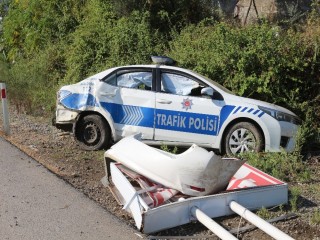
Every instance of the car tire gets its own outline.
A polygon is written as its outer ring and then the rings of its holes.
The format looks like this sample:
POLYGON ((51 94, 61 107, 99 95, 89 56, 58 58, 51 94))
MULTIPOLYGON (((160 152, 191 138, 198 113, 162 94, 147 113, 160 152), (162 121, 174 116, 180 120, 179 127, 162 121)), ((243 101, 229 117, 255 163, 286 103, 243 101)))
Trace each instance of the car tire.
POLYGON ((107 146, 107 145, 110 141, 110 129, 108 125, 104 119, 101 116, 97 115, 87 115, 82 118, 77 124, 75 133, 75 137, 81 148, 85 150, 99 150, 107 146))
POLYGON ((239 122, 230 127, 227 131, 225 135, 224 142, 224 152, 228 155, 236 155, 245 152, 259 152, 263 151, 264 147, 264 142, 263 135, 259 129, 253 124, 249 122, 239 122))

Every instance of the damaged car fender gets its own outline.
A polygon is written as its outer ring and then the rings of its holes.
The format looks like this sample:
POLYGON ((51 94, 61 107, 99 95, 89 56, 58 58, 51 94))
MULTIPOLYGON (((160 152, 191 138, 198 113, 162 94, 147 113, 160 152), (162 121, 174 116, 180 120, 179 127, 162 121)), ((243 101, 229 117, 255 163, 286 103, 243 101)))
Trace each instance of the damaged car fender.
POLYGON ((89 79, 77 84, 62 87, 58 94, 58 103, 56 113, 56 125, 58 128, 65 125, 71 127, 72 132, 83 148, 90 150, 95 150, 105 147, 99 143, 103 142, 105 146, 111 140, 116 140, 116 131, 115 131, 113 119, 109 112, 103 110, 100 104, 99 97, 99 92, 100 86, 99 82, 89 79), (104 136, 109 139, 98 139, 104 136))

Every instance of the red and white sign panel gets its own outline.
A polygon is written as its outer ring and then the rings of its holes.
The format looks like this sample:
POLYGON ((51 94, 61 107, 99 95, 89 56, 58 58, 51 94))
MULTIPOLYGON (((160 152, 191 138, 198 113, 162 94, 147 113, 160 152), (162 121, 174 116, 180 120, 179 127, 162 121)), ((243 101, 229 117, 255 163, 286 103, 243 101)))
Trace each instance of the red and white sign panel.
POLYGON ((285 183, 253 167, 245 163, 236 173, 231 179, 227 188, 227 191, 252 187, 257 187, 273 185, 285 183))
POLYGON ((164 187, 164 186, 157 184, 153 182, 147 178, 127 168, 121 164, 117 163, 116 165, 119 170, 129 177, 134 180, 139 184, 142 189, 146 189, 147 190, 152 188, 154 187, 156 188, 150 191, 146 191, 145 193, 141 194, 141 196, 146 203, 150 208, 153 208, 161 205, 178 193, 178 191, 174 189, 164 187))

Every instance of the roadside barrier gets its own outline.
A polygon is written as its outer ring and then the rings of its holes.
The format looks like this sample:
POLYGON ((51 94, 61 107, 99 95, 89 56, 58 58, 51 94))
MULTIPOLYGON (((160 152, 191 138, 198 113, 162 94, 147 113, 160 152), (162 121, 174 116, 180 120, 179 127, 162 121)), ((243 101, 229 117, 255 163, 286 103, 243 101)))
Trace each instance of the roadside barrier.
POLYGON ((10 135, 9 117, 9 114, 7 102, 7 96, 6 87, 5 83, 0 83, 1 95, 2 106, 3 116, 3 125, 4 131, 6 135, 10 135))

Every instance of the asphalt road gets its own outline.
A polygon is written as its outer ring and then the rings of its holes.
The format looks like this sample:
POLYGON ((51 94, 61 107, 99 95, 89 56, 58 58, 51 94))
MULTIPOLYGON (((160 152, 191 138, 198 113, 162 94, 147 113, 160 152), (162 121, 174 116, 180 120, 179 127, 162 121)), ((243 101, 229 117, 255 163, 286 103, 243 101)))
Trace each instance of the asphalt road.
POLYGON ((61 240, 65 239, 72 240, 91 239, 128 239, 132 240, 137 239, 142 239, 137 235, 139 233, 106 211, 94 202, 49 171, 37 162, 0 137, 0 239, 4 240, 8 239, 13 240, 44 240, 57 239, 61 240))

